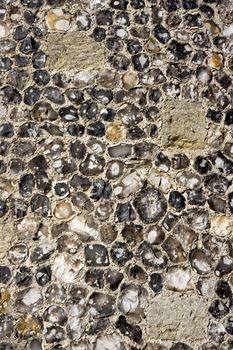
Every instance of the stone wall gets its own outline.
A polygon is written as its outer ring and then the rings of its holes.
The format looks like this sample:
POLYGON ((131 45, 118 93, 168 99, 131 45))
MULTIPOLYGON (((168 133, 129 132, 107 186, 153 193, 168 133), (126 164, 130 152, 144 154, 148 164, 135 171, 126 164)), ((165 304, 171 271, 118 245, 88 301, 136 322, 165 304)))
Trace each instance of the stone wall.
POLYGON ((0 350, 233 350, 233 344, 233 237, 233 194, 232 185, 233 163, 233 52, 232 1, 208 0, 0 0, 0 295, 0 350))

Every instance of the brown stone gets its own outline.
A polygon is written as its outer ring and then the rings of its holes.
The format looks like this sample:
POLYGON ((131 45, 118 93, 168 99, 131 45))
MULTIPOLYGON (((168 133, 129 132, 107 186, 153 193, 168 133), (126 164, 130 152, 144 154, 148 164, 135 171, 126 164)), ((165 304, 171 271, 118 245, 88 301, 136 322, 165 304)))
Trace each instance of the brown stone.
POLYGON ((150 53, 158 53, 162 50, 161 49, 158 43, 158 42, 155 38, 151 37, 152 38, 149 38, 144 47, 146 51, 148 51, 150 53))
POLYGON ((213 35, 218 35, 221 31, 221 30, 217 24, 215 22, 211 21, 206 21, 205 24, 206 27, 209 32, 213 35))
POLYGON ((46 21, 48 28, 52 31, 65 31, 69 29, 70 23, 70 16, 65 15, 62 9, 60 8, 56 8, 58 9, 53 9, 48 12, 47 16, 46 21))
POLYGON ((162 117, 163 121, 161 136, 161 142, 164 147, 179 148, 188 149, 186 148, 195 149, 199 149, 204 148, 205 144, 206 131, 205 118, 205 113, 199 103, 187 101, 175 101, 167 101, 162 117))
POLYGON ((49 69, 53 70, 57 70, 64 69, 77 71, 85 69, 97 69, 103 67, 105 62, 105 49, 101 44, 96 42, 85 33, 83 32, 70 32, 66 34, 60 33, 49 33, 47 37, 47 45, 48 59, 49 69))
POLYGON ((2 290, 1 288, 0 295, 0 313, 5 312, 8 306, 10 299, 10 294, 8 290, 3 288, 2 290))
POLYGON ((106 138, 111 141, 113 142, 117 142, 121 140, 123 138, 124 132, 123 134, 123 129, 119 124, 113 123, 109 125, 106 131, 106 138))
POLYGON ((178 341, 182 339, 184 341, 190 342, 190 344, 194 344, 206 338, 206 330, 208 323, 208 315, 207 306, 204 300, 194 294, 187 293, 185 296, 178 294, 171 294, 167 296, 157 296, 156 299, 150 301, 148 312, 148 332, 150 340, 155 340, 159 339, 163 341, 178 341))
POLYGON ((123 87, 126 89, 131 89, 137 86, 138 82, 138 78, 136 73, 133 71, 129 71, 125 73, 122 78, 123 83, 123 87))
POLYGON ((220 69, 223 65, 223 56, 221 54, 214 52, 213 52, 211 57, 208 62, 209 66, 213 67, 211 68, 220 69))
POLYGON ((75 213, 73 209, 72 204, 68 201, 61 201, 57 203, 54 209, 54 215, 57 219, 66 220, 70 219, 75 213))
POLYGON ((41 331, 41 326, 37 319, 33 316, 29 314, 26 315, 18 320, 16 324, 16 326, 17 334, 21 337, 26 337, 33 334, 34 335, 39 334, 41 331))

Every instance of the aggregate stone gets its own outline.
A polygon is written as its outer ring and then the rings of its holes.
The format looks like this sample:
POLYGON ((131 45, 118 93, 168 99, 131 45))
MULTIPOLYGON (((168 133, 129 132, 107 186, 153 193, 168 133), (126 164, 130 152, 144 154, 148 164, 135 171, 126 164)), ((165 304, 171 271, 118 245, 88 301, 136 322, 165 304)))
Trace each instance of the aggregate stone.
POLYGON ((111 295, 103 294, 105 293, 94 292, 90 297, 89 303, 91 308, 90 312, 94 314, 94 315, 98 314, 102 316, 107 316, 112 315, 115 311, 115 300, 111 295))
POLYGON ((125 348, 123 340, 118 334, 102 334, 97 338, 94 350, 101 350, 104 345, 106 349, 110 350, 112 348, 113 350, 113 348, 117 350, 125 350, 125 348))
POLYGON ((80 165, 80 171, 85 175, 91 176, 96 175, 98 175, 103 172, 103 167, 104 169, 105 162, 104 158, 98 155, 93 154, 89 154, 85 159, 80 165))
POLYGON ((137 210, 142 221, 146 223, 152 223, 156 222, 164 216, 166 212, 167 208, 167 203, 165 198, 161 192, 157 190, 152 187, 148 187, 139 192, 138 196, 135 201, 135 206, 137 210))
POLYGON ((142 243, 139 247, 138 251, 138 255, 140 256, 142 261, 145 266, 152 266, 159 269, 165 268, 167 265, 167 256, 158 248, 146 243, 142 243))
POLYGON ((57 104, 63 104, 65 101, 64 97, 60 90, 56 87, 49 87, 44 90, 44 96, 52 102, 56 103, 57 104))
POLYGON ((141 343, 142 337, 142 332, 139 326, 135 325, 132 325, 127 322, 125 316, 120 316, 116 323, 116 328, 119 329, 120 332, 128 337, 132 340, 137 343, 141 343))
POLYGON ((108 284, 109 284, 111 290, 114 291, 118 288, 124 276, 121 272, 119 272, 116 270, 108 270, 105 276, 106 282, 108 284))
POLYGON ((94 245, 90 245, 86 246, 85 251, 85 257, 87 265, 88 266, 105 266, 109 265, 108 253, 105 247, 101 245, 96 244, 94 245))
POLYGON ((13 331, 13 317, 8 314, 4 314, 0 316, 0 326, 1 332, 0 330, 1 337, 10 337, 13 331))
POLYGON ((33 171, 42 171, 47 169, 48 165, 46 160, 44 156, 40 154, 31 159, 28 163, 28 167, 33 171))
POLYGON ((6 284, 10 281, 11 277, 11 272, 9 268, 10 267, 4 266, 0 266, 0 283, 5 284, 6 284))
POLYGON ((150 277, 150 279, 149 284, 151 288, 154 292, 156 294, 160 293, 163 287, 163 279, 161 275, 162 274, 157 273, 153 273, 150 277))

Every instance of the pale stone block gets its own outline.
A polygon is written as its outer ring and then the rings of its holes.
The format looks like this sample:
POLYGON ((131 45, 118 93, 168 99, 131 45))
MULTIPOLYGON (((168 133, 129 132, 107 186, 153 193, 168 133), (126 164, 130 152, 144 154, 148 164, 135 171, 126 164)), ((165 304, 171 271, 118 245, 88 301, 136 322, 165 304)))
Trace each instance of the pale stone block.
POLYGON ((66 34, 60 33, 49 33, 47 38, 47 42, 48 62, 50 70, 59 70, 63 69, 78 71, 85 69, 97 69, 103 67, 105 63, 105 48, 99 43, 95 41, 91 38, 85 33, 81 32, 70 32, 66 34))
POLYGON ((0 259, 4 259, 10 247, 13 237, 14 230, 13 227, 13 223, 6 222, 5 224, 4 222, 0 224, 0 242, 1 240, 0 249, 0 259))
POLYGON ((208 313, 207 306, 204 300, 192 293, 186 293, 185 296, 176 293, 166 296, 159 295, 150 301, 148 312, 147 327, 148 325, 148 338, 152 340, 173 341, 185 341, 193 344, 206 338, 206 331, 208 323, 208 313))
POLYGON ((193 149, 204 148, 205 144, 206 130, 205 114, 202 108, 201 104, 195 102, 187 101, 180 101, 169 101, 166 105, 162 116, 163 122, 161 134, 161 142, 164 147, 189 148, 193 149))

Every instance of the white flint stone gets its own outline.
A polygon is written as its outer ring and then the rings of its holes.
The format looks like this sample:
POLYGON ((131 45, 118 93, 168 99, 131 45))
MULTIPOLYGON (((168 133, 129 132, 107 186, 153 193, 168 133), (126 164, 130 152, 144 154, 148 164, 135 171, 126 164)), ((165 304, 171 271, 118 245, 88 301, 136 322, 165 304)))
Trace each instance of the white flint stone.
POLYGON ((66 15, 64 12, 62 8, 54 8, 56 9, 51 9, 48 13, 46 19, 46 23, 50 31, 67 31, 70 27, 70 16, 66 15))
POLYGON ((208 68, 205 68, 201 69, 198 73, 198 77, 197 75, 198 80, 204 84, 208 83, 210 80, 210 70, 209 72, 208 68))
POLYGON ((213 233, 214 234, 220 237, 224 237, 229 235, 233 233, 233 223, 230 217, 228 217, 224 215, 218 215, 220 216, 215 216, 211 218, 211 230, 213 233))
POLYGON ((149 244, 160 244, 162 242, 165 237, 165 235, 162 229, 158 226, 152 226, 148 231, 145 238, 149 244))
POLYGON ((199 176, 198 176, 193 173, 189 172, 190 173, 185 172, 181 172, 177 174, 176 179, 177 183, 186 188, 193 189, 200 185, 200 180, 199 176))
POLYGON ((81 87, 82 87, 89 84, 94 78, 94 73, 92 72, 83 70, 76 74, 75 78, 74 79, 74 83, 81 87))
POLYGON ((119 307, 121 311, 125 314, 132 315, 136 314, 143 315, 143 309, 146 305, 147 301, 147 292, 146 290, 135 285, 131 285, 124 288, 122 292, 119 299, 119 307))
POLYGON ((123 197, 127 197, 134 193, 136 193, 141 187, 143 183, 141 178, 137 171, 134 171, 129 174, 125 175, 121 180, 116 186, 114 189, 114 194, 123 197))
POLYGON ((76 17, 76 22, 79 22, 83 28, 89 27, 88 26, 89 23, 88 18, 88 12, 84 11, 80 11, 78 15, 76 17))
POLYGON ((168 193, 171 187, 171 184, 169 179, 167 176, 158 174, 156 170, 155 169, 151 169, 151 170, 148 177, 148 181, 156 188, 161 190, 162 192, 167 193, 168 193))
POLYGON ((0 24, 0 38, 5 38, 7 35, 8 31, 7 27, 3 24, 0 24))
POLYGON ((116 334, 112 335, 102 335, 98 337, 96 342, 94 350, 121 350, 125 349, 123 342, 120 336, 116 334))
POLYGON ((231 26, 225 28, 223 32, 223 35, 227 37, 229 37, 233 36, 233 24, 229 25, 231 26))
POLYGON ((215 296, 215 289, 216 281, 214 279, 204 278, 200 280, 199 279, 198 286, 199 284, 199 289, 202 295, 203 296, 207 298, 211 298, 215 296))
POLYGON ((126 313, 133 311, 135 311, 139 304, 139 298, 137 290, 129 290, 122 299, 122 305, 121 303, 122 310, 126 313))
POLYGON ((211 321, 208 327, 208 333, 211 339, 215 342, 219 343, 223 341, 223 338, 226 333, 226 330, 222 323, 213 321, 211 321))
POLYGON ((91 10, 95 10, 99 8, 104 7, 106 3, 106 0, 90 0, 89 5, 91 10))
POLYGON ((188 287, 191 277, 188 271, 181 268, 171 268, 168 272, 166 277, 167 287, 168 289, 176 291, 185 291, 188 287))
POLYGON ((204 210, 199 210, 193 209, 192 211, 191 209, 187 216, 187 222, 190 227, 195 230, 204 230, 208 228, 209 221, 208 212, 204 210))
MULTIPOLYGON (((71 316, 68 321, 67 324, 68 329, 72 336, 72 338, 76 339, 80 337, 82 334, 84 330, 84 326, 80 318, 71 316)), ((86 349, 90 349, 88 348, 83 348, 86 349)), ((77 347, 73 348, 76 349, 76 348, 77 347)), ((79 349, 78 347, 77 349, 79 349)))
POLYGON ((42 296, 40 290, 37 288, 30 288, 27 293, 23 296, 22 302, 27 306, 29 306, 35 304, 42 299, 42 296))
POLYGON ((7 110, 6 106, 5 106, 1 104, 0 105, 0 118, 4 118, 6 116, 7 110))
POLYGON ((19 222, 16 226, 16 231, 19 236, 27 237, 31 239, 33 235, 35 235, 38 231, 41 223, 39 219, 30 217, 24 217, 21 222, 19 222))
POLYGON ((90 238, 95 239, 99 236, 99 232, 94 228, 89 226, 88 223, 87 219, 82 215, 74 217, 72 220, 69 221, 68 225, 68 229, 73 232, 77 233, 80 238, 86 240, 90 238))
POLYGON ((73 283, 78 273, 83 267, 84 266, 80 261, 72 259, 70 256, 66 255, 58 255, 54 260, 52 267, 53 274, 56 279, 61 282, 68 283, 73 283))
POLYGON ((211 267, 208 260, 206 260, 204 256, 202 257, 198 257, 193 259, 193 264, 197 271, 201 271, 198 273, 206 274, 210 272, 211 271, 211 267))
POLYGON ((80 305, 81 303, 80 304, 76 305, 78 304, 72 304, 68 306, 67 310, 69 314, 71 317, 75 317, 79 318, 83 316, 84 314, 85 307, 84 305, 80 305))

